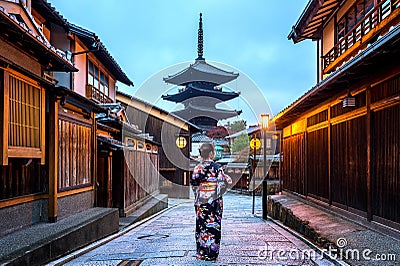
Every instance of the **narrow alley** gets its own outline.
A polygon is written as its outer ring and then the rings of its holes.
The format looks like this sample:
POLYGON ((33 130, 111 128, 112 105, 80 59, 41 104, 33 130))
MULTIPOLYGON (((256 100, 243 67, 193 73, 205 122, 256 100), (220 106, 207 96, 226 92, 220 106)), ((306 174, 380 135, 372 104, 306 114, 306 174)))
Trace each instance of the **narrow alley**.
POLYGON ((252 215, 252 197, 229 193, 224 198, 224 210, 222 224, 222 235, 220 255, 216 262, 207 262, 196 259, 194 235, 195 224, 193 204, 192 200, 169 200, 172 207, 130 230, 116 238, 93 249, 88 252, 80 250, 49 265, 65 264, 70 265, 277 265, 333 265, 329 261, 321 260, 318 255, 311 259, 304 258, 306 254, 312 253, 309 246, 276 224, 270 221, 266 222, 261 219, 261 198, 256 197, 255 206, 255 215, 252 215))

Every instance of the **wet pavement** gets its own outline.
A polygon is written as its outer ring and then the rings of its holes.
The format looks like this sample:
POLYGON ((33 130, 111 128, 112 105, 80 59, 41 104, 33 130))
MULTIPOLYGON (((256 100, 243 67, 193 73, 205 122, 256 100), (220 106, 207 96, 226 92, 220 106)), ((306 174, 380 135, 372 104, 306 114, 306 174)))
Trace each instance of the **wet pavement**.
POLYGON ((255 205, 256 215, 252 215, 252 197, 229 193, 224 196, 224 210, 222 222, 222 234, 220 254, 216 262, 199 261, 196 257, 194 232, 195 226, 193 200, 171 200, 173 207, 150 219, 112 240, 86 253, 82 252, 77 252, 80 256, 66 263, 62 259, 58 261, 59 264, 74 265, 278 265, 332 265, 330 262, 317 256, 309 256, 312 251, 310 247, 293 235, 271 221, 265 221, 261 219, 261 198, 256 197, 255 205))

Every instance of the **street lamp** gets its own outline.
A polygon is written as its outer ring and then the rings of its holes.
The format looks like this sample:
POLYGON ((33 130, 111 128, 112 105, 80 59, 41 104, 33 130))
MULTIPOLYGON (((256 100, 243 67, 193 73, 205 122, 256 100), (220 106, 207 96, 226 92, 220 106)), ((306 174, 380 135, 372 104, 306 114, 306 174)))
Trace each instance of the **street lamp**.
POLYGON ((186 147, 187 143, 187 141, 185 137, 183 136, 178 136, 178 138, 176 140, 176 144, 178 148, 182 149, 186 147))
POLYGON ((262 216, 266 221, 268 214, 268 183, 267 176, 266 155, 266 135, 269 125, 269 114, 261 114, 261 128, 263 135, 263 184, 262 189, 263 187, 262 196, 262 216))

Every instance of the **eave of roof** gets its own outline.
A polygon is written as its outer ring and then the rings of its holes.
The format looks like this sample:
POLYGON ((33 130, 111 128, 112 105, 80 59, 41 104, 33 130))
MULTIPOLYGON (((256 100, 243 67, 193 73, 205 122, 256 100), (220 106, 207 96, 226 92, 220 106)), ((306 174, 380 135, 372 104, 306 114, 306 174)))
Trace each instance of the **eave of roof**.
POLYGON ((178 93, 170 95, 162 95, 162 99, 165 100, 172 101, 178 103, 182 102, 190 98, 196 97, 205 96, 218 99, 222 101, 227 101, 235 98, 239 96, 240 94, 236 92, 229 92, 220 90, 212 89, 202 89, 190 84, 189 86, 182 91, 178 93))
POLYGON ((117 80, 129 86, 133 86, 133 83, 127 76, 115 60, 111 55, 95 33, 74 24, 68 22, 68 30, 72 33, 77 35, 88 48, 90 48, 94 42, 97 43, 97 50, 93 50, 93 55, 95 55, 105 66, 115 77, 117 80))
POLYGON ((107 50, 103 43, 101 42, 96 34, 88 30, 73 24, 69 22, 46 0, 40 0, 36 1, 33 1, 32 6, 37 9, 39 9, 44 12, 48 19, 54 23, 63 26, 68 32, 68 30, 80 36, 85 45, 90 48, 94 41, 98 44, 98 49, 93 53, 108 69, 115 77, 119 81, 129 86, 133 86, 133 82, 129 79, 115 60, 107 50))
POLYGON ((322 27, 327 20, 335 11, 339 6, 343 0, 309 0, 306 6, 295 25, 293 26, 291 31, 288 36, 288 39, 292 39, 295 44, 306 39, 317 40, 321 38, 322 27))
POLYGON ((36 0, 32 1, 32 8, 33 8, 39 11, 42 16, 43 14, 46 18, 46 20, 51 21, 51 22, 62 26, 66 29, 67 29, 67 21, 47 0, 36 0))
POLYGON ((400 55, 400 24, 395 27, 392 27, 387 34, 381 37, 376 41, 368 46, 365 50, 360 51, 357 55, 347 62, 345 63, 328 77, 316 85, 279 113, 273 118, 276 126, 281 129, 289 124, 305 111, 316 106, 321 102, 326 100, 338 93, 338 92, 347 90, 347 87, 342 85, 358 81, 364 77, 361 73, 373 73, 374 68, 377 66, 377 62, 382 62, 381 67, 382 69, 391 62, 397 63, 400 55))
POLYGON ((243 112, 240 110, 227 110, 219 109, 215 108, 211 109, 207 107, 196 106, 189 103, 184 109, 172 112, 176 115, 185 119, 190 119, 194 117, 204 116, 212 118, 218 120, 226 119, 232 117, 240 115, 243 112))
POLYGON ((25 51, 29 51, 29 50, 33 51, 33 55, 39 59, 40 63, 44 65, 48 70, 57 71, 73 72, 78 71, 66 57, 65 54, 57 50, 41 36, 36 34, 23 23, 20 23, 13 15, 8 13, 1 5, 0 8, 0 24, 4 24, 0 28, 0 35, 7 34, 6 39, 14 43, 19 43, 25 51), (21 36, 27 36, 22 39, 21 36))
POLYGON ((194 64, 192 64, 188 67, 177 73, 163 78, 166 83, 177 85, 184 85, 194 81, 203 81, 212 83, 218 85, 226 83, 231 81, 237 78, 239 74, 223 70, 209 64, 203 59, 196 59, 194 64))

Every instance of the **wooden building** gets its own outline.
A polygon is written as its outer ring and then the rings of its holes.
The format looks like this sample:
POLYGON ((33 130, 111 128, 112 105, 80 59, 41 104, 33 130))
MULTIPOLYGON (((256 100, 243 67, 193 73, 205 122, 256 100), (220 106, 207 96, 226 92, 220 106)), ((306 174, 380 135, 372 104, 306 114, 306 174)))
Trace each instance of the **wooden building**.
POLYGON ((41 221, 53 222, 96 206, 121 208, 120 214, 125 214, 150 194, 158 190, 158 155, 156 151, 156 143, 136 135, 140 131, 119 112, 114 114, 106 104, 116 104, 116 81, 129 85, 133 84, 94 33, 70 23, 64 18, 45 0, 35 1, 0 1, 0 169, 0 236, 41 221), (119 165, 127 153, 130 157, 151 158, 152 164, 147 166, 137 165, 135 169, 129 171, 119 165), (127 128, 135 141, 143 141, 143 149, 129 147, 132 141, 121 140, 121 127, 127 128), (143 178, 149 174, 151 181, 146 180, 144 184, 135 184, 132 180, 132 171, 140 174, 143 178), (96 115, 105 114, 109 121, 98 125, 96 115), (116 160, 111 160, 114 153, 116 160))
POLYGON ((288 37, 296 43, 308 39, 318 41, 318 75, 322 80, 293 103, 274 117, 276 126, 283 130, 283 185, 284 189, 316 201, 339 207, 349 214, 356 214, 357 218, 384 224, 396 229, 400 229, 400 163, 400 118, 400 0, 328 0, 322 1, 310 0, 288 37))
POLYGON ((97 136, 98 140, 97 175, 97 179, 98 185, 96 193, 96 206, 118 208, 120 215, 124 217, 128 215, 147 200, 159 194, 159 184, 158 143, 154 141, 150 137, 145 137, 139 129, 137 125, 130 123, 125 112, 125 107, 118 103, 112 104, 105 104, 101 105, 108 110, 107 114, 103 113, 97 116, 97 136))
POLYGON ((185 120, 177 116, 150 104, 122 92, 117 91, 117 100, 126 107, 127 116, 130 121, 134 121, 147 133, 151 136, 154 142, 160 144, 158 150, 159 158, 160 192, 167 194, 172 197, 189 197, 190 158, 191 138, 192 133, 198 132, 200 129, 196 126, 185 120))
MULTIPOLYGON (((59 105, 70 106, 74 101, 76 110, 80 110, 79 105, 85 105, 88 124, 92 124, 93 111, 99 108, 73 92, 69 92, 67 102, 65 97, 60 95, 55 85, 56 81, 52 76, 52 72, 73 72, 77 71, 70 60, 66 59, 66 54, 56 49, 49 41, 50 32, 46 26, 39 27, 40 14, 29 5, 24 5, 14 1, 0 1, 0 102, 1 116, 0 121, 1 127, 0 136, 0 216, 2 220, 0 224, 0 235, 5 234, 40 221, 55 221, 57 217, 56 199, 63 196, 57 194, 57 178, 58 156, 54 156, 59 150, 54 144, 58 137, 57 133, 59 125, 57 116, 59 105)), ((89 135, 93 132, 91 127, 83 132, 89 135)))

